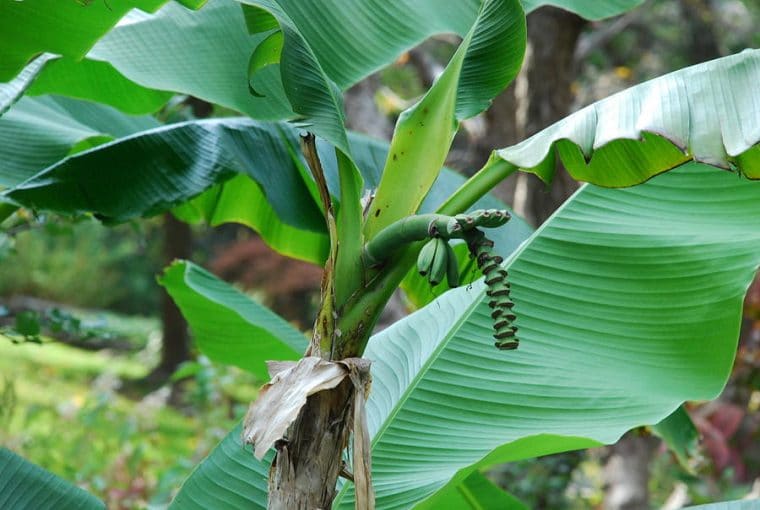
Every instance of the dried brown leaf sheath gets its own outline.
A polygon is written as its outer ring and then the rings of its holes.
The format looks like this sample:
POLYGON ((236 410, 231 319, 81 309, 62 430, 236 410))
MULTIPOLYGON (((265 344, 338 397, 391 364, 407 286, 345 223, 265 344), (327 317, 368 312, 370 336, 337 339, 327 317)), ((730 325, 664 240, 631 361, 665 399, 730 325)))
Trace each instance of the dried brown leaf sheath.
POLYGON ((277 440, 283 437, 287 429, 296 418, 309 396, 322 390, 334 388, 349 375, 345 365, 327 361, 317 357, 304 357, 298 363, 278 362, 269 362, 269 369, 273 379, 263 386, 257 399, 250 407, 244 422, 243 435, 244 442, 254 444, 254 454, 260 460, 277 440))

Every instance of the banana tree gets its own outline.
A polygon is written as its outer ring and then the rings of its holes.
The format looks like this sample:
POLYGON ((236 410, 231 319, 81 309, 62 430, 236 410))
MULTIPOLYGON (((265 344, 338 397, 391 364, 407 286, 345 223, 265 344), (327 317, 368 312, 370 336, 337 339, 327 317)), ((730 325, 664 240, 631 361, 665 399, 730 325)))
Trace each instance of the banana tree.
MULTIPOLYGON (((736 345, 742 297, 758 265, 760 187, 748 180, 760 174, 760 101, 753 85, 760 77, 760 51, 749 51, 658 78, 588 107, 514 147, 497 150, 483 169, 465 182, 441 168, 460 122, 481 112, 517 73, 525 47, 524 11, 541 3, 494 0, 461 2, 444 11, 434 0, 395 3, 275 0, 214 0, 195 12, 171 3, 153 15, 133 10, 84 57, 52 44, 36 50, 54 52, 38 57, 0 91, 5 110, 0 127, 51 149, 29 156, 23 144, 2 142, 5 211, 20 206, 66 214, 92 214, 111 223, 170 209, 186 221, 241 222, 250 225, 281 253, 326 265, 321 304, 310 339, 196 266, 178 262, 160 278, 187 316, 199 346, 210 357, 271 378, 242 426, 232 431, 184 483, 171 507, 380 508, 438 507, 455 495, 491 494, 478 471, 492 464, 612 442, 631 427, 661 422, 685 400, 715 398, 727 378, 736 345), (448 30, 463 38, 440 79, 399 120, 389 146, 346 132, 340 92, 425 38, 448 30), (608 187, 586 186, 534 233, 499 206, 482 199, 493 186, 519 168, 549 180, 558 157, 577 179, 608 187), (134 119, 110 126, 101 119, 119 114, 106 106, 86 115, 81 104, 58 98, 17 98, 52 93, 98 101, 131 113, 152 113, 171 92, 190 94, 260 119, 224 118, 155 127, 134 119), (373 327, 389 296, 401 284, 422 309, 372 338, 373 327), (472 284, 443 293, 463 280, 472 284)), ((587 3, 553 2, 590 18, 614 15, 641 2, 587 3)))

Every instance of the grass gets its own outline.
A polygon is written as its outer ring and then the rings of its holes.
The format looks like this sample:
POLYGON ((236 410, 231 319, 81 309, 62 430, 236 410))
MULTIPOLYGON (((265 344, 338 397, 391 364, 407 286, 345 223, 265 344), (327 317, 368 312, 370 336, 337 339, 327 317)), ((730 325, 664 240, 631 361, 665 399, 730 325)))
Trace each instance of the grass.
MULTIPOLYGON (((167 387, 136 401, 121 396, 117 390, 121 380, 143 377, 155 361, 151 343, 144 339, 147 349, 131 354, 84 351, 54 342, 15 344, 0 335, 0 443, 39 465, 100 496, 110 508, 126 509, 164 506, 191 470, 234 425, 244 412, 246 401, 256 394, 256 382, 247 374, 203 361, 200 370, 188 385, 182 412, 166 405, 167 387)), ((121 334, 152 336, 156 321, 124 318, 119 324, 121 334)))

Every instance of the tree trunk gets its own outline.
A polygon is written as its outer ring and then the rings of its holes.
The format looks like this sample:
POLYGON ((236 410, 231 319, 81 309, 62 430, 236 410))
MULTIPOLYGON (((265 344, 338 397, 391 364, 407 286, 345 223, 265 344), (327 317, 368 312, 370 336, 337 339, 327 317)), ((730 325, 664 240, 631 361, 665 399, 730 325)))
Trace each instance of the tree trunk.
POLYGON ((634 432, 626 434, 619 442, 610 447, 611 453, 604 467, 605 496, 604 503, 604 510, 646 510, 650 508, 648 487, 649 477, 649 466, 660 440, 652 436, 642 436, 634 432))
POLYGON ((681 0, 681 10, 686 22, 685 24, 688 28, 689 40, 689 44, 685 47, 690 65, 696 64, 720 57, 721 54, 714 28, 714 14, 709 3, 704 0, 681 0))
MULTIPOLYGON (((162 338, 161 361, 144 380, 151 386, 159 386, 166 382, 181 363, 190 359, 189 335, 187 323, 176 305, 165 289, 161 288, 161 306, 162 338)), ((192 232, 189 225, 176 219, 176 218, 167 212, 164 216, 164 261, 166 266, 176 259, 186 259, 191 256, 192 248, 192 232)))
POLYGON ((334 389, 322 391, 309 397, 297 419, 289 429, 287 438, 276 443, 277 454, 270 471, 269 482, 269 510, 305 510, 330 509, 336 494, 337 479, 343 468, 342 453, 348 443, 352 423, 354 388, 351 382, 347 379, 334 389))
MULTIPOLYGON (((578 39, 583 28, 587 22, 575 14, 554 7, 543 7, 528 15, 528 33, 531 55, 527 73, 528 83, 528 102, 524 136, 530 136, 567 115, 573 102, 574 95, 572 84, 576 77, 574 55, 578 39)), ((579 186, 558 163, 554 180, 549 187, 532 175, 520 174, 519 179, 527 179, 527 204, 526 217, 536 225, 541 225, 579 186)))

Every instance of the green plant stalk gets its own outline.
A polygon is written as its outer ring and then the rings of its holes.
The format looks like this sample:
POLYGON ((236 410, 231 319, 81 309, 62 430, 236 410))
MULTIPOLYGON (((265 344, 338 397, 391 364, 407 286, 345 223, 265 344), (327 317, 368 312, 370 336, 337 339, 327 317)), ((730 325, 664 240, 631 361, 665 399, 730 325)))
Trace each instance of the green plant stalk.
POLYGON ((471 213, 452 216, 441 214, 426 214, 410 216, 397 221, 380 231, 364 248, 364 257, 369 267, 377 267, 392 256, 395 251, 407 244, 429 238, 442 238, 446 240, 457 238, 468 240, 470 232, 478 228, 494 228, 502 225, 508 221, 510 216, 506 211, 496 210, 479 210, 471 213))
POLYGON ((445 234, 447 230, 447 225, 452 217, 439 214, 425 214, 409 216, 390 225, 378 233, 371 241, 366 244, 364 252, 366 261, 369 267, 376 266, 388 259, 391 254, 403 246, 416 241, 421 241, 434 236, 438 232, 445 234))
POLYGON ((339 334, 339 341, 334 353, 336 359, 361 356, 366 346, 373 329, 383 309, 393 293, 410 269, 415 263, 417 254, 425 242, 414 242, 386 262, 383 270, 379 272, 370 280, 362 291, 355 294, 346 303, 339 313, 335 332, 339 334))
POLYGON ((448 215, 453 215, 461 213, 467 210, 496 186, 500 182, 516 171, 517 167, 493 154, 484 166, 463 184, 438 208, 437 213, 448 215))
POLYGON ((365 270, 374 274, 369 278, 365 287, 351 297, 339 311, 336 327, 338 339, 333 359, 361 356, 377 321, 385 305, 408 271, 413 266, 424 241, 432 236, 431 228, 445 233, 451 217, 437 214, 425 214, 407 217, 394 223, 382 230, 366 245, 364 250, 365 270))
POLYGON ((338 246, 338 237, 336 221, 332 202, 316 147, 315 136, 311 132, 301 138, 302 150, 317 186, 324 209, 324 213, 330 240, 330 253, 325 264, 321 287, 321 305, 314 325, 310 347, 306 351, 307 356, 320 356, 324 359, 333 359, 333 353, 336 346, 335 323, 335 264, 338 246))

